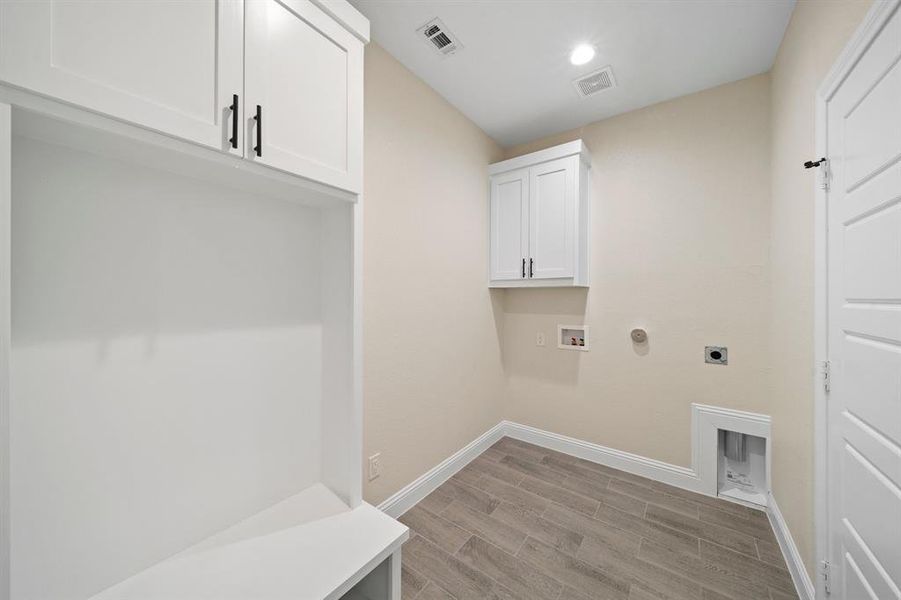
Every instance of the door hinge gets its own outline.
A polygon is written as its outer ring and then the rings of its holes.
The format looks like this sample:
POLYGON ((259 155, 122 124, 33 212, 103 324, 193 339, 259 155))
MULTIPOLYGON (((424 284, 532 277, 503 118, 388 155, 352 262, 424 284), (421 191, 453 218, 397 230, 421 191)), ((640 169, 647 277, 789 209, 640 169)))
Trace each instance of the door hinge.
POLYGON ((831 361, 827 360, 822 362, 822 369, 823 387, 826 392, 831 391, 831 361))
POLYGON ((826 595, 831 594, 830 567, 830 562, 827 560, 823 560, 821 564, 822 573, 824 582, 824 591, 826 595))

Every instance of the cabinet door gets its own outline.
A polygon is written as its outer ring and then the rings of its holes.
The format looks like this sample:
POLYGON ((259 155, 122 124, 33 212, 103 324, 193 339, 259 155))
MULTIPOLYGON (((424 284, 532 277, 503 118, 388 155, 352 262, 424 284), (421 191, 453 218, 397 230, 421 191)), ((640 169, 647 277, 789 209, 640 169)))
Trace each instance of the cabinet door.
POLYGON ((528 276, 528 225, 529 169, 523 169, 492 177, 491 182, 490 209, 490 279, 496 281, 521 279, 528 276))
POLYGON ((114 2, 82 0, 3 0, 0 4, 0 80, 104 114, 208 146, 241 154, 242 139, 232 149, 231 108, 233 94, 242 95, 243 0, 122 0, 114 2))
POLYGON ((529 203, 529 255, 533 262, 532 279, 569 278, 574 276, 575 218, 575 181, 578 165, 578 157, 566 157, 530 168, 529 203))
POLYGON ((362 138, 363 43, 308 0, 246 0, 246 22, 245 71, 247 131, 247 156, 256 161, 352 192, 361 192, 362 138), (262 126, 254 119, 259 105, 262 126))

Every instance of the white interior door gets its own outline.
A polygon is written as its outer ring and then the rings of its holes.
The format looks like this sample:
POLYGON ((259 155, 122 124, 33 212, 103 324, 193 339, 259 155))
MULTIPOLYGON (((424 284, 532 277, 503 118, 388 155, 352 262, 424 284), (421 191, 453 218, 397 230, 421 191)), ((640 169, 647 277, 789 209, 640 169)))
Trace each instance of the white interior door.
POLYGON ((490 278, 495 281, 508 280, 519 280, 527 277, 528 233, 529 168, 493 176, 491 182, 490 219, 491 223, 490 242, 490 278))
POLYGON ((243 94, 243 0, 124 0, 113 2, 93 0, 3 0, 0 4, 0 79, 21 87, 165 133, 240 155, 243 147, 239 134, 232 144, 232 96, 243 94))
POLYGON ((531 277, 535 279, 570 278, 574 275, 575 211, 575 181, 578 165, 578 157, 568 157, 541 164, 530 169, 529 199, 529 211, 530 215, 529 238, 531 265, 531 277))
POLYGON ((828 535, 832 596, 849 600, 901 598, 901 380, 901 62, 901 16, 897 10, 827 103, 829 164, 833 175, 828 194, 829 359, 832 366, 832 384, 828 399, 828 535))
POLYGON ((362 180, 362 141, 363 43, 308 0, 246 0, 245 82, 246 86, 247 156, 259 162, 349 191, 360 192, 362 180), (257 106, 259 106, 262 126, 258 127, 257 106))

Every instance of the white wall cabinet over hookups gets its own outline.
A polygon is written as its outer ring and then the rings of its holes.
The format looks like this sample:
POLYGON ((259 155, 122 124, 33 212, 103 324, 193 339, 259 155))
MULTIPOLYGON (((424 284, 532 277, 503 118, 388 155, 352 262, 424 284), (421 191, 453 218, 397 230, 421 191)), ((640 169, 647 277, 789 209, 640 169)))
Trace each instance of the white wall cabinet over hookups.
POLYGON ((369 22, 344 0, 249 0, 33 1, 1 0, 0 5, 0 598, 14 600, 285 600, 400 600, 400 547, 408 536, 407 528, 362 500, 362 212, 359 193, 362 139, 362 54, 369 22))
POLYGON ((363 48, 369 25, 358 13, 337 9, 349 19, 343 24, 333 16, 334 0, 217 0, 116 2, 4 0, 0 7, 0 80, 34 92, 352 192, 361 192, 362 156, 363 48))
POLYGON ((490 287, 588 287, 589 253, 590 201, 589 186, 590 156, 582 141, 578 140, 490 165, 490 265, 489 269, 490 287))

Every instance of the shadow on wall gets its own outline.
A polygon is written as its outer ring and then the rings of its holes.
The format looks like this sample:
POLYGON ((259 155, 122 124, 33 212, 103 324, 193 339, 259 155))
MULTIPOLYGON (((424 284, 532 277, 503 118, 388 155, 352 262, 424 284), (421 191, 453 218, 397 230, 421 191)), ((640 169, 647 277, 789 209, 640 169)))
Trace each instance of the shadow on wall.
POLYGON ((13 337, 17 345, 63 340, 94 340, 102 342, 130 336, 145 336, 151 345, 160 335, 214 333, 238 330, 285 330, 293 328, 317 330, 320 317, 319 279, 320 275, 320 215, 316 210, 278 200, 256 197, 191 179, 18 137, 13 173, 13 337))
POLYGON ((558 325, 574 325, 589 324, 586 313, 588 288, 543 288, 539 289, 513 289, 503 290, 503 327, 500 331, 504 371, 506 376, 574 386, 578 384, 581 365, 587 353, 558 348, 558 325), (538 336, 543 336, 544 345, 538 345, 538 336))

